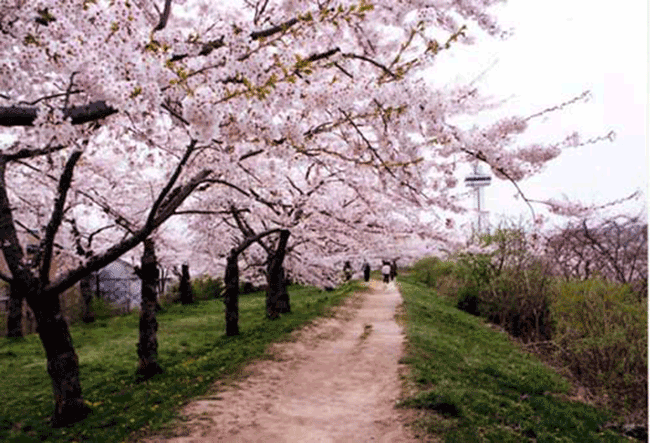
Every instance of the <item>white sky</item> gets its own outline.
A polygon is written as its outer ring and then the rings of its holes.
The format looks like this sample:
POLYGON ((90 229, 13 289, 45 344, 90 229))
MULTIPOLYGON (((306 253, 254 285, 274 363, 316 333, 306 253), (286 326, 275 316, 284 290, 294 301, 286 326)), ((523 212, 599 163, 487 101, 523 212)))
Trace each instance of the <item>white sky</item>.
MULTIPOLYGON (((529 198, 540 200, 565 196, 588 203, 600 204, 626 196, 639 189, 644 193, 643 199, 635 203, 632 210, 643 210, 648 193, 648 157, 647 153, 648 105, 648 4, 642 0, 622 0, 616 3, 587 0, 564 0, 520 1, 512 0, 500 8, 498 16, 506 28, 513 28, 514 34, 506 41, 484 40, 464 51, 448 51, 442 67, 450 71, 447 79, 437 70, 436 77, 443 81, 456 77, 460 80, 470 81, 495 62, 478 86, 491 94, 509 99, 504 108, 504 114, 526 116, 568 100, 586 90, 591 90, 592 100, 555 114, 532 131, 527 139, 545 142, 559 141, 575 130, 585 139, 605 135, 611 130, 616 132, 615 142, 603 142, 567 151, 547 166, 542 174, 522 183, 522 189, 529 198)), ((522 201, 513 199, 516 190, 508 183, 493 179, 492 185, 486 189, 486 202, 492 221, 500 214, 516 217, 531 214, 522 201)))

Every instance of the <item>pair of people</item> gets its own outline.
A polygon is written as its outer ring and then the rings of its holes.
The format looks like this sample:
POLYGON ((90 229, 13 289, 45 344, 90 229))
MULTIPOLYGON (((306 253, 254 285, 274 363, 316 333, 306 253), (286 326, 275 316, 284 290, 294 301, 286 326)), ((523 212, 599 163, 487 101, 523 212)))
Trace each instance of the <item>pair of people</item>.
MULTIPOLYGON (((397 273, 397 269, 395 261, 391 262, 384 260, 381 270, 383 277, 384 283, 387 283, 395 278, 397 273)), ((364 276, 364 281, 368 282, 370 278, 371 267, 367 261, 364 261, 362 268, 364 276)), ((349 262, 345 262, 344 271, 351 271, 351 267, 349 266, 349 262)), ((349 280, 349 278, 346 272, 346 279, 349 280)))

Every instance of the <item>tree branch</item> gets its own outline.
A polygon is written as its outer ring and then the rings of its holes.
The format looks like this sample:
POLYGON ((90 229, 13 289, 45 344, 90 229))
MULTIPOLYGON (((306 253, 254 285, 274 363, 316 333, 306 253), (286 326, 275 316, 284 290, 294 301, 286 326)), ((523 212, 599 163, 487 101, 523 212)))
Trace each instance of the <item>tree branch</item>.
POLYGON ((179 186, 169 193, 170 197, 161 205, 151 225, 143 227, 124 240, 116 244, 100 255, 90 257, 86 263, 68 272, 44 288, 44 296, 55 296, 67 289, 91 273, 97 271, 111 263, 125 253, 132 249, 147 238, 154 230, 164 223, 194 190, 202 183, 206 182, 207 177, 211 174, 212 170, 203 170, 197 174, 185 184, 179 186))
POLYGON ((165 3, 164 8, 162 13, 160 13, 160 18, 159 22, 155 28, 154 27, 153 32, 163 30, 166 26, 170 15, 171 9, 171 0, 165 0, 165 3))
POLYGON ((273 233, 283 231, 279 228, 275 228, 260 233, 250 237, 246 237, 239 245, 237 248, 233 248, 233 251, 238 255, 245 250, 252 244, 273 233))
POLYGON ((83 153, 79 150, 74 150, 68 159, 61 175, 57 191, 57 196, 51 218, 45 230, 45 236, 42 242, 39 252, 41 256, 37 263, 41 260, 40 277, 40 281, 43 283, 49 282, 49 274, 51 266, 54 239, 62 221, 67 194, 70 188, 73 176, 73 172, 77 162, 83 153))
MULTIPOLYGON (((64 119, 70 118, 73 125, 81 124, 101 119, 118 112, 118 110, 106 104, 106 101, 97 101, 85 105, 69 107, 63 110, 64 119)), ((9 107, 0 107, 0 126, 10 127, 17 126, 32 126, 37 117, 38 111, 37 107, 24 107, 13 106, 9 107)))
POLYGON ((63 145, 58 145, 56 146, 50 146, 40 149, 33 149, 24 148, 12 154, 0 154, 3 157, 8 161, 12 161, 41 156, 46 155, 62 150, 67 147, 63 145))
POLYGON ((250 34, 251 40, 256 40, 268 37, 281 32, 284 32, 300 21, 296 18, 292 18, 278 25, 264 30, 253 32, 250 34))
POLYGON ((179 176, 194 150, 197 142, 196 140, 191 140, 191 141, 172 175, 165 186, 160 192, 158 197, 152 206, 145 224, 145 229, 151 226, 158 210, 171 189, 174 185, 179 176))
POLYGON ((357 59, 368 62, 382 70, 386 74, 390 76, 394 79, 399 79, 400 77, 394 73, 384 65, 376 61, 365 56, 351 53, 344 53, 342 57, 348 58, 352 58, 357 59))
POLYGON ((0 158, 0 238, 2 241, 0 245, 8 269, 14 277, 24 270, 22 262, 24 256, 23 251, 18 238, 6 189, 5 175, 6 167, 6 161, 0 158))

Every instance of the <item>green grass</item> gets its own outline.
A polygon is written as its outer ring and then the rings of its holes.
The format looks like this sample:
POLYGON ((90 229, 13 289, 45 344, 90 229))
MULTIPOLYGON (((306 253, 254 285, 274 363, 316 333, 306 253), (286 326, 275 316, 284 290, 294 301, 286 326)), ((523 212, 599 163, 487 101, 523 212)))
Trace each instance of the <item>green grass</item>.
POLYGON ((414 426, 420 433, 436 437, 446 442, 607 442, 630 441, 610 431, 600 429, 610 418, 607 413, 581 403, 568 401, 566 394, 570 387, 565 380, 532 356, 521 352, 504 333, 489 328, 482 319, 470 315, 455 308, 455 301, 438 297, 430 288, 400 279, 401 290, 405 303, 408 343, 405 361, 410 367, 410 381, 415 387, 414 392, 401 402, 402 406, 422 410, 414 426))
POLYGON ((138 336, 138 314, 99 320, 93 324, 72 326, 71 332, 80 363, 81 380, 84 397, 94 412, 84 421, 64 429, 53 429, 48 425, 53 406, 52 391, 43 349, 37 335, 32 335, 23 340, 0 339, 0 441, 11 442, 50 441, 79 441, 118 442, 135 439, 148 431, 161 429, 177 416, 178 409, 194 397, 204 394, 216 379, 238 374, 246 363, 267 356, 266 349, 271 342, 282 340, 293 330, 319 316, 327 313, 329 308, 341 303, 351 292, 362 289, 358 284, 350 283, 332 292, 323 292, 314 288, 290 287, 292 312, 275 321, 266 321, 264 293, 256 293, 240 297, 240 336, 225 337, 224 308, 221 300, 209 300, 186 306, 172 305, 158 315, 159 360, 166 372, 140 385, 134 381, 137 364, 136 347, 138 336))

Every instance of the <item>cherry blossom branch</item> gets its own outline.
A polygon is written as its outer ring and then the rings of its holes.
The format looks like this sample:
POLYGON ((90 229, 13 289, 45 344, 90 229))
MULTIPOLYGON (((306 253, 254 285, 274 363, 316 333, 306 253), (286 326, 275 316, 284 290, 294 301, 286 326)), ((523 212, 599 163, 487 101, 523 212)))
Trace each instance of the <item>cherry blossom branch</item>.
POLYGON ((275 228, 268 230, 264 231, 252 236, 247 237, 239 244, 237 248, 233 248, 233 251, 238 255, 244 251, 254 243, 259 242, 263 238, 274 233, 282 231, 282 228, 275 228))
POLYGON ((251 151, 241 156, 240 157, 238 161, 242 161, 249 158, 260 154, 264 152, 264 149, 260 149, 252 151, 251 151))
POLYGON ((19 275, 22 270, 23 251, 19 241, 14 223, 11 206, 8 198, 5 178, 6 164, 6 160, 0 158, 0 238, 3 242, 0 244, 8 269, 13 276, 19 275))
POLYGON ((368 62, 375 66, 379 68, 386 74, 390 76, 394 79, 398 79, 401 78, 384 65, 372 59, 365 56, 351 53, 345 53, 341 55, 345 58, 350 58, 357 59, 368 62))
POLYGON ((65 98, 64 102, 63 109, 67 109, 68 108, 69 100, 73 86, 74 86, 74 78, 78 73, 79 72, 75 71, 71 73, 70 78, 69 85, 65 93, 65 98))
POLYGON ((253 229, 244 221, 240 215, 240 211, 232 204, 231 204, 229 209, 232 216, 241 232, 247 237, 250 237, 254 235, 253 229))
MULTIPOLYGON (((282 32, 285 32, 300 21, 296 18, 291 19, 286 21, 279 25, 259 31, 252 32, 249 36, 254 41, 269 37, 282 32)), ((224 38, 223 36, 218 39, 213 40, 203 44, 198 54, 200 56, 206 56, 213 52, 214 50, 219 49, 225 46, 224 38)), ((173 55, 170 59, 171 62, 179 61, 192 55, 188 53, 183 54, 179 54, 173 55)))
MULTIPOLYGON (((44 296, 52 296, 57 295, 73 285, 92 272, 98 271, 141 243, 157 228, 162 225, 198 186, 206 182, 212 171, 206 169, 196 174, 188 182, 173 189, 166 200, 160 206, 150 226, 145 226, 120 242, 114 245, 101 255, 90 257, 85 264, 66 273, 44 288, 44 296)), ((0 209, 2 208, 1 201, 1 186, 0 189, 0 209)), ((0 221, 2 220, 3 212, 0 216, 0 221)))
POLYGON ((58 145, 56 146, 48 146, 44 148, 38 149, 34 149, 24 148, 12 154, 0 154, 7 162, 47 155, 64 149, 68 146, 62 145, 58 145))
MULTIPOLYGON (((63 119, 70 119, 73 125, 81 124, 107 117, 118 112, 118 110, 110 106, 104 101, 97 101, 85 105, 73 106, 63 110, 63 119)), ((0 126, 10 127, 15 126, 32 126, 37 117, 38 109, 34 107, 22 107, 13 106, 9 107, 0 107, 0 126)))
POLYGON ((48 282, 51 265, 54 239, 63 219, 64 210, 66 198, 71 185, 74 169, 82 153, 80 150, 75 150, 70 155, 66 163, 60 178, 57 192, 57 196, 51 218, 45 230, 45 236, 39 249, 41 256, 37 262, 41 261, 40 278, 40 282, 48 282))
MULTIPOLYGON (((103 212, 112 217, 116 224, 130 233, 134 233, 137 228, 134 223, 130 221, 123 215, 111 207, 108 203, 100 201, 100 200, 84 190, 75 189, 75 192, 86 198, 99 207, 103 212)), ((18 160, 17 163, 34 171, 43 175, 53 181, 59 181, 53 175, 45 172, 29 163, 18 160)))
POLYGON ((165 186, 160 192, 149 213, 149 215, 145 224, 145 228, 152 226, 158 210, 168 196, 169 191, 171 190, 194 150, 197 142, 198 141, 193 139, 187 147, 183 156, 177 165, 175 170, 165 186))
POLYGON ((220 184, 229 187, 237 191, 243 195, 250 198, 250 194, 241 188, 236 185, 224 180, 220 179, 208 179, 205 183, 220 184))
POLYGON ((524 118, 524 122, 543 115, 548 113, 560 110, 570 105, 578 102, 584 100, 589 100, 591 96, 591 91, 584 91, 583 93, 567 101, 555 106, 547 108, 541 111, 524 118))
MULTIPOLYGON (((31 102, 18 102, 24 104, 31 106, 38 104, 39 102, 61 97, 66 97, 70 95, 76 95, 84 91, 78 90, 72 90, 69 88, 66 92, 53 94, 46 96, 41 97, 31 102)), ((8 99, 10 97, 2 97, 8 99)))
POLYGON ((292 18, 278 25, 264 30, 253 32, 250 34, 251 40, 258 40, 264 38, 266 38, 278 33, 285 32, 300 21, 296 18, 292 18))
POLYGON ((154 29, 153 28, 153 32, 162 30, 166 27, 171 11, 171 5, 172 1, 170 0, 165 0, 165 4, 162 13, 160 13, 160 19, 158 23, 154 29))

